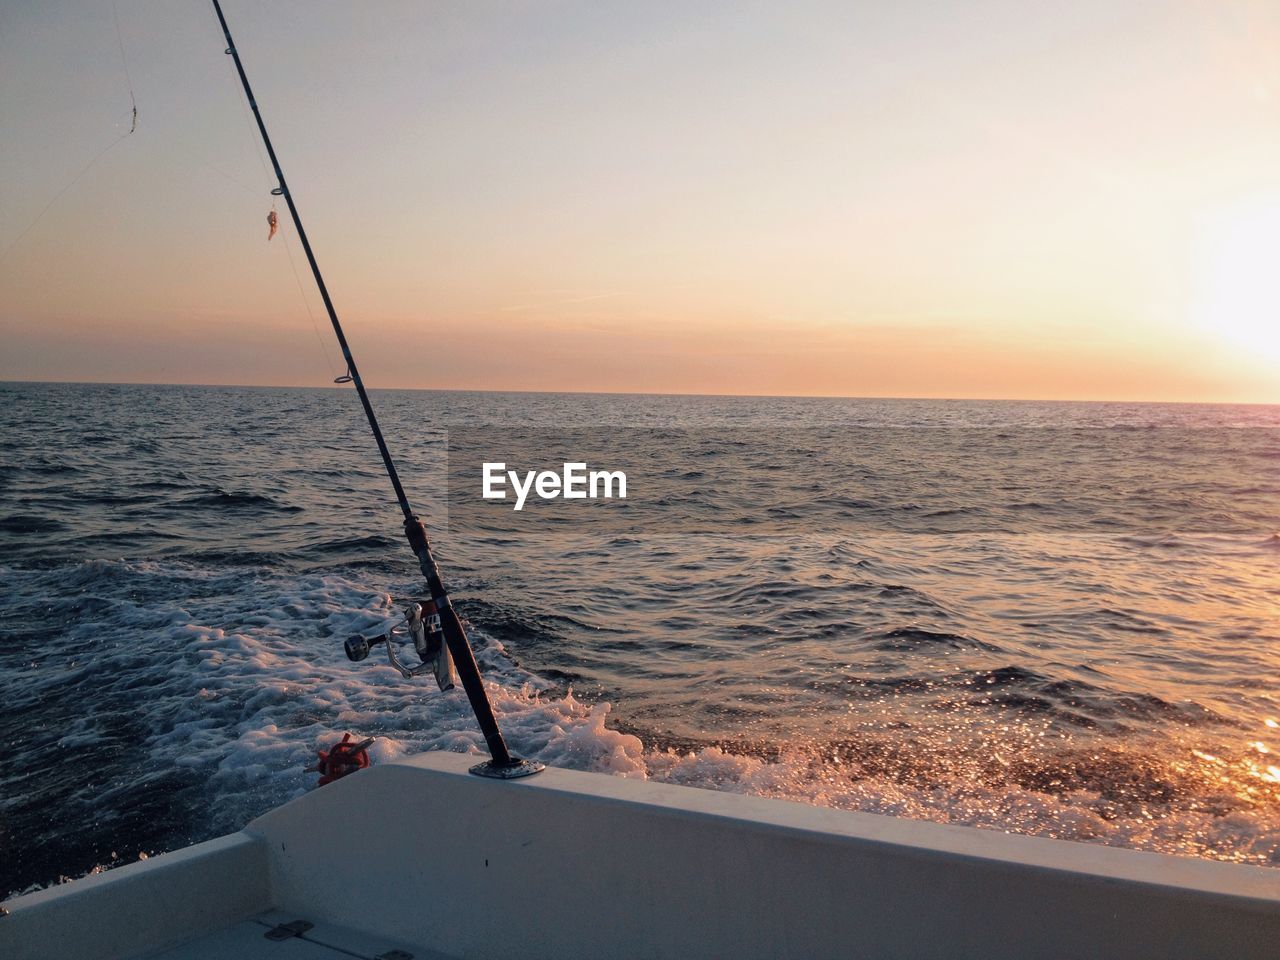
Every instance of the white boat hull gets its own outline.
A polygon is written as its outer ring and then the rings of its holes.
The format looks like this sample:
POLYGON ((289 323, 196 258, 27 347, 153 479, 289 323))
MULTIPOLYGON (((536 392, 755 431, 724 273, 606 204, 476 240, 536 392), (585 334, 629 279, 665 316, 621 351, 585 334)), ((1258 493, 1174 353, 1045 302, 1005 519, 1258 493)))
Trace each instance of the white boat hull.
POLYGON ((12 900, 0 922, 0 956, 10 960, 163 957, 344 956, 378 957, 395 948, 423 958, 816 958, 1197 958, 1273 958, 1280 955, 1280 871, 811 807, 806 805, 555 769, 525 780, 495 782, 466 774, 472 757, 432 753, 363 771, 270 812, 234 835, 12 900), (291 918, 315 925, 285 945, 263 934, 291 918))

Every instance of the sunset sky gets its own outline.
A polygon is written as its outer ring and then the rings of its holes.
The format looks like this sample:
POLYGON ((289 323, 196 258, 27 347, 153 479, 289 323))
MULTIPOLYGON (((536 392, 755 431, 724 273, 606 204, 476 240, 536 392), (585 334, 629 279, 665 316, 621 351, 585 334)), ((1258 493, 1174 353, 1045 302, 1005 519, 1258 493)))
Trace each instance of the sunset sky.
MULTIPOLYGON (((1280 402, 1280 2, 1251 2, 740 2, 225 2, 225 11, 361 368, 370 386, 717 393, 1280 402)), ((22 233, 88 162, 129 127, 130 96, 109 0, 0 0, 0 379, 326 385, 342 365, 282 203, 282 234, 267 242, 270 178, 213 12, 203 0, 116 0, 140 123, 22 233)))

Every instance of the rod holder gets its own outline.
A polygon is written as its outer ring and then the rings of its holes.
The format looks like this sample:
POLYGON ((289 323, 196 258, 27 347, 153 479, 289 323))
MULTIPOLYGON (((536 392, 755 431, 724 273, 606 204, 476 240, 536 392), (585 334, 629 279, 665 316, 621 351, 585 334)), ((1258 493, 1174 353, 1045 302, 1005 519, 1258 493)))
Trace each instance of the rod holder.
POLYGON ((492 760, 477 764, 469 768, 470 773, 477 776, 494 779, 517 779, 533 775, 545 769, 545 765, 538 761, 513 758, 513 762, 504 766, 497 764, 492 760))

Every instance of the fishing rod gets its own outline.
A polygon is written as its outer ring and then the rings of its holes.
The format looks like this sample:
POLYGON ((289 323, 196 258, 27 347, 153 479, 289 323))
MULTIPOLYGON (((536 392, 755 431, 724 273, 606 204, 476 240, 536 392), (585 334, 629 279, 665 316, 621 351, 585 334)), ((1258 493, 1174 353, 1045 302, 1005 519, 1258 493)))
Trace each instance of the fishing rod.
POLYGON ((346 642, 347 656, 354 661, 365 659, 371 645, 386 642, 389 660, 407 679, 431 668, 442 690, 452 688, 449 658, 456 670, 489 749, 491 761, 471 767, 472 774, 507 779, 535 774, 545 765, 513 756, 507 748, 489 700, 467 634, 443 584, 423 521, 413 512, 378 421, 279 162, 219 1, 211 0, 226 40, 225 54, 231 56, 279 185, 270 192, 284 199, 348 368, 346 375, 336 378, 337 383, 353 382, 403 516, 405 534, 425 579, 429 598, 411 605, 406 616, 407 629, 423 662, 421 667, 407 668, 394 656, 395 631, 377 638, 353 637, 346 642))

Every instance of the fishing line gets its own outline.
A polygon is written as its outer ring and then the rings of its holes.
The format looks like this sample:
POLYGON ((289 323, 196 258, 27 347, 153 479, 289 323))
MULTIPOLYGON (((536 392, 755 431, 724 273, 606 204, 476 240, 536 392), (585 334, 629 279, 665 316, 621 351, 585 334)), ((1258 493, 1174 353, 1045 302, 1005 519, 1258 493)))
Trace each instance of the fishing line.
MULTIPOLYGON (((330 374, 331 379, 336 381, 337 377, 336 370, 325 339, 321 331, 296 265, 287 231, 281 231, 281 235, 292 272, 304 307, 310 319, 312 328, 330 374)), ((242 103, 242 114, 250 130, 250 136, 269 186, 270 175, 262 149, 255 135, 254 122, 246 106, 242 103)), ((277 206, 273 197, 271 208, 272 213, 276 212, 277 206)), ((255 195, 261 195, 255 191, 255 195)))
POLYGON ((244 100, 237 98, 245 124, 247 134, 262 169, 265 188, 269 191, 274 183, 272 172, 268 166, 261 142, 258 138, 256 124, 248 105, 244 100))
POLYGON ((123 140, 132 134, 136 128, 136 107, 135 110, 135 126, 112 141, 97 154, 68 182, 49 200, 33 220, 12 240, 0 251, 0 262, 4 259, 8 254, 44 217, 62 196, 66 193, 98 163, 106 154, 123 140))
MULTIPOLYGON (((337 376, 332 357, 311 304, 307 296, 305 286, 298 271, 287 231, 281 231, 281 235, 300 296, 331 377, 337 376)), ((245 192, 257 198, 261 198, 261 188, 250 185, 218 166, 200 157, 189 149, 177 144, 182 151, 199 165, 216 173, 245 192)), ((275 209, 274 201, 271 208, 275 209)))
POLYGON ((300 296, 310 319, 312 327, 330 373, 331 378, 336 382, 338 377, 324 337, 321 333, 319 325, 308 298, 294 259, 287 232, 281 232, 284 245, 300 296))
POLYGON ((31 222, 22 231, 0 250, 0 261, 37 225, 60 198, 77 183, 114 147, 121 141, 136 132, 139 118, 137 104, 128 67, 126 54, 115 0, 112 0, 113 17, 118 43, 121 61, 131 102, 130 121, 129 129, 103 148, 50 199, 31 222))
MULTIPOLYGON (((302 302, 310 320, 313 331, 332 379, 337 380, 336 369, 300 276, 288 237, 287 232, 281 232, 288 258, 302 302)), ((262 145, 257 135, 256 123, 245 100, 237 98, 248 136, 261 167, 266 189, 270 190, 273 179, 262 145)), ((273 213, 278 209, 274 197, 270 208, 273 213)), ((241 185, 246 186, 222 171, 217 171, 241 185)), ((245 187, 258 195, 258 191, 245 187)))
POLYGON ((222 169, 218 166, 199 156, 191 150, 179 144, 174 144, 197 164, 214 172, 246 192, 256 197, 261 197, 261 188, 250 185, 232 174, 222 169))
POLYGON ((125 51, 125 46, 123 40, 116 2, 112 0, 112 9, 122 66, 123 67, 132 105, 132 114, 130 134, 137 130, 138 120, 138 111, 125 51))

